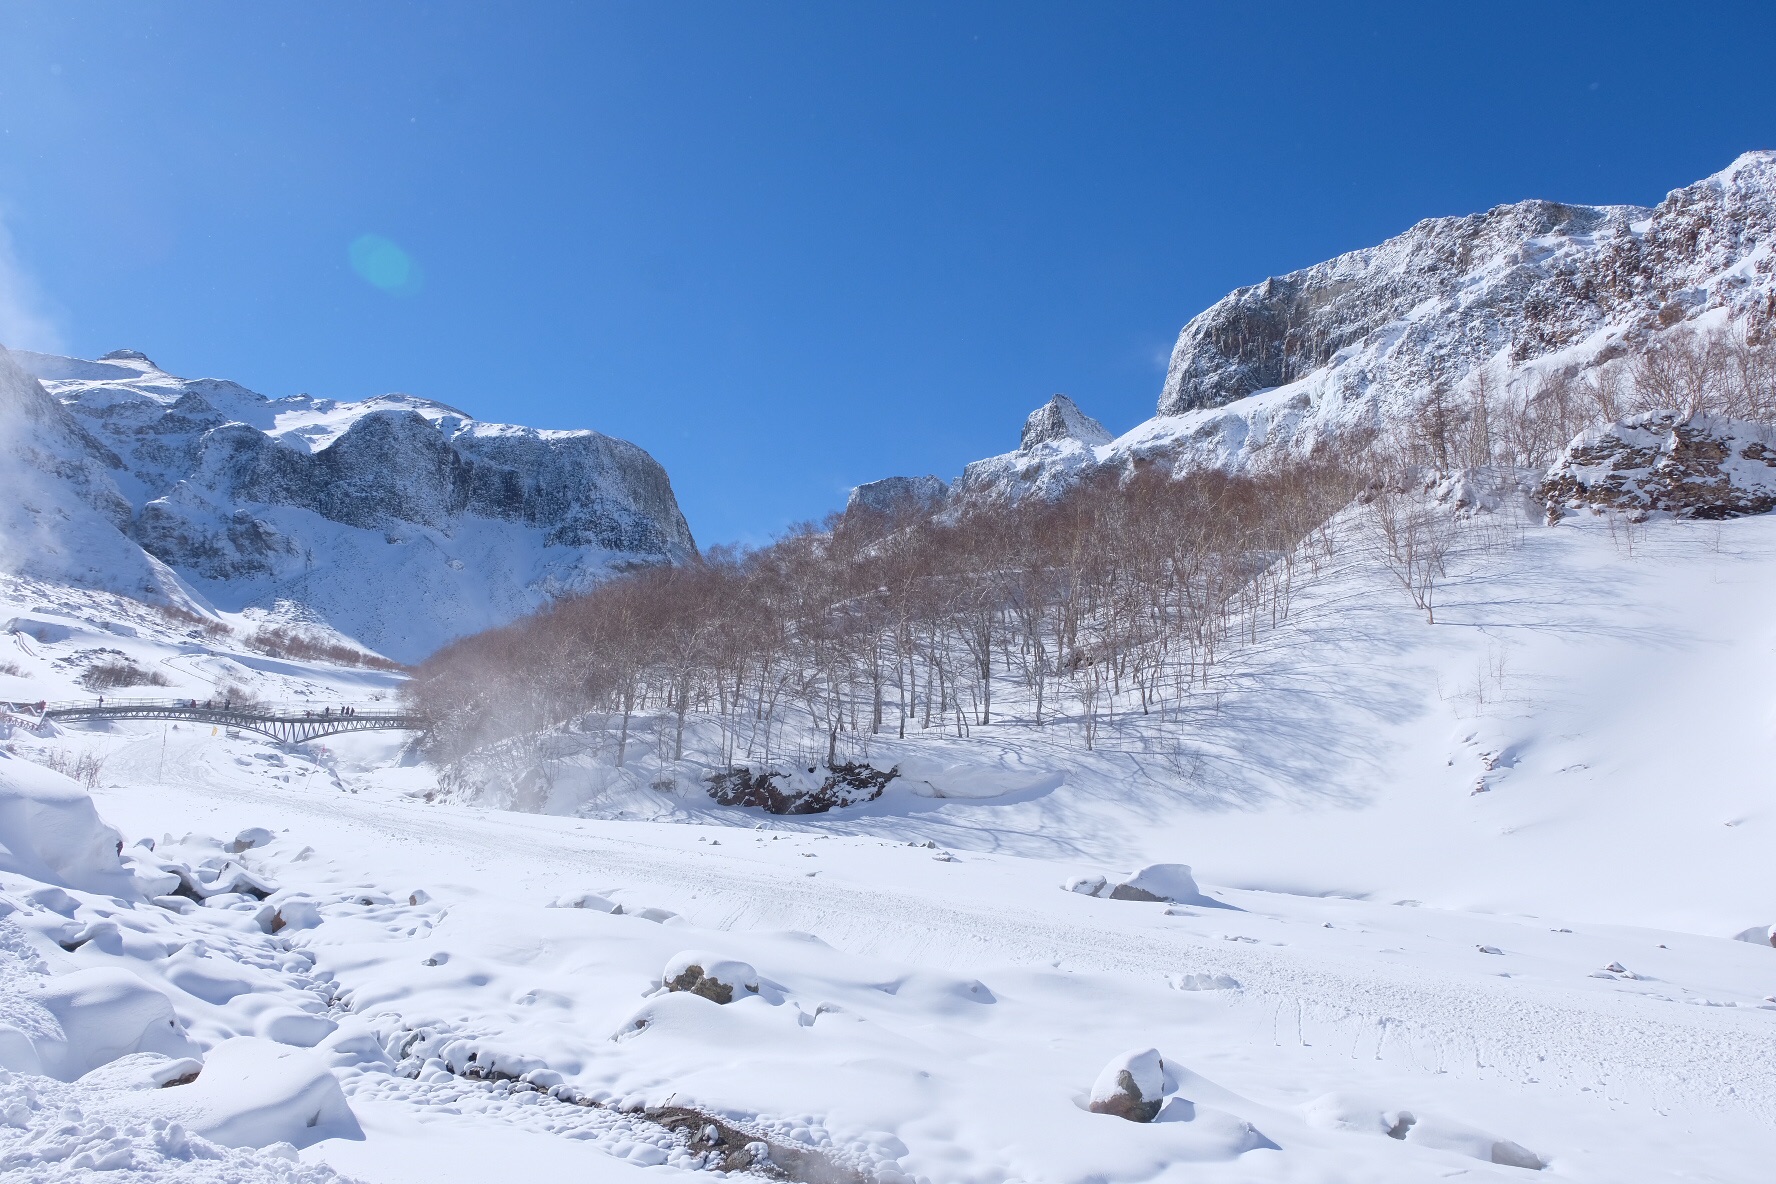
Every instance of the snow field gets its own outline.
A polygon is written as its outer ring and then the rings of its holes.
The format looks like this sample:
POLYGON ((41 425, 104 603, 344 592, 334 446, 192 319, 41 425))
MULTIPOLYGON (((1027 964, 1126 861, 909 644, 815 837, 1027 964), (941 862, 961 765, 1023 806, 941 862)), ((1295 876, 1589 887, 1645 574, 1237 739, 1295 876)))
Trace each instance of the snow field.
MULTIPOLYGON (((212 1095, 238 1051, 296 1060, 249 1138, 300 1145, 302 1171, 324 1162, 366 1180, 479 1180, 518 1161, 550 1173, 711 1175, 710 1148, 639 1111, 680 1107, 859 1179, 955 1182, 1519 1179, 1760 1179, 1776 1144, 1776 951, 1734 936, 1770 924, 1766 751, 1776 738, 1765 591, 1776 564, 1776 523, 1649 524, 1631 541, 1582 520, 1462 556, 1435 627, 1355 560, 1315 583, 1292 623, 1232 669, 1218 705, 1184 720, 1194 766, 1157 763, 1139 719, 1089 758, 1015 725, 907 747, 929 779, 969 770, 969 796, 900 791, 852 811, 769 819, 639 785, 567 803, 608 817, 516 813, 439 799, 435 770, 401 762, 403 736, 337 738, 321 752, 282 752, 254 737, 143 723, 42 735, 13 724, 10 786, 49 784, 81 821, 86 863, 0 866, 14 968, 0 1018, 50 1039, 61 1021, 32 994, 68 976, 115 971, 166 1002, 185 1046, 136 1050, 114 1040, 106 1066, 206 1061, 184 1117, 150 1112, 99 1080, 59 1082, 4 1062, 43 1102, 3 1134, 40 1178, 115 1141, 154 1170, 203 1172, 224 1160, 155 1158, 156 1122, 176 1123, 200 1149, 227 1123, 212 1095), (1158 1120, 1140 1125, 1086 1108, 1108 1060, 1150 1048, 1167 1066, 1158 1120), (743 963, 730 1003, 664 988, 692 964, 743 963), (37 766, 59 751, 96 758, 95 815, 80 814, 80 791, 37 766), (1109 898, 1115 884, 1160 882, 1146 864, 1178 864, 1149 901, 1109 898), (59 1098, 79 1109, 90 1135, 51 1138, 59 1098), (125 864, 109 869, 98 829, 124 837, 125 864), (327 1110, 317 1064, 348 1110, 327 1110)), ((272 697, 357 698, 367 674, 205 653, 187 638, 104 633, 104 608, 68 596, 0 609, 66 627, 61 641, 26 640, 20 689, 55 698, 71 657, 99 639, 188 681, 240 666, 272 697)), ((299 1170, 279 1153, 219 1150, 260 1172, 299 1170)))

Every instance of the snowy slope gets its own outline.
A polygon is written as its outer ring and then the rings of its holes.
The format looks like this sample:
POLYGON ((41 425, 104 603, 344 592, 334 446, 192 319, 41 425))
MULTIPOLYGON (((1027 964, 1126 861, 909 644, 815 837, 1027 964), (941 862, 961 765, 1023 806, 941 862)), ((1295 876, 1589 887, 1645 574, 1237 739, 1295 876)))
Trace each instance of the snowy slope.
MULTIPOLYGON (((696 550, 661 466, 635 445, 588 431, 548 431, 479 422, 443 404, 399 394, 352 403, 298 396, 273 401, 228 381, 171 377, 135 351, 117 351, 95 362, 22 353, 13 356, 66 410, 38 452, 60 459, 39 469, 50 494, 96 466, 104 471, 76 489, 102 489, 111 534, 95 526, 50 532, 77 548, 107 547, 107 560, 86 562, 87 577, 66 564, 56 570, 71 582, 114 588, 134 568, 171 567, 195 593, 223 611, 255 608, 276 619, 317 622, 403 660, 416 660, 453 637, 510 620, 564 590, 579 588, 630 565, 682 561, 696 550), (365 597, 365 583, 404 590, 401 597, 365 597), (131 557, 120 530, 148 554, 131 557)), ((41 404, 44 390, 9 369, 12 402, 41 404)), ((36 553, 41 543, 20 541, 16 549, 36 553)))
MULTIPOLYGON (((1290 623, 1227 664, 1219 693, 1165 722, 1120 712, 1087 755, 1062 721, 1040 731, 1011 722, 882 749, 914 772, 877 802, 825 815, 781 819, 713 805, 688 781, 662 792, 658 764, 562 763, 549 816, 446 801, 437 769, 402 759, 405 735, 341 737, 296 751, 188 725, 122 724, 39 734, 14 721, 0 781, 28 789, 85 755, 103 822, 120 827, 131 875, 177 866, 219 886, 238 866, 270 895, 218 892, 209 905, 0 865, 13 995, 0 991, 0 1022, 21 1026, 76 973, 121 971, 163 997, 204 1073, 143 1100, 145 1075, 173 1072, 151 1051, 63 1084, 14 1059, 0 1089, 34 1099, 0 1135, 0 1161, 50 1175, 49 1152, 122 1155, 174 1178, 272 1179, 324 1165, 367 1181, 472 1181, 519 1163, 551 1175, 704 1177, 756 1142, 794 1179, 955 1182, 1508 1180, 1531 1178, 1761 1180, 1776 1146, 1776 949, 1734 936, 1776 922, 1768 789, 1776 732, 1767 590, 1776 578, 1776 518, 1641 524, 1582 516, 1545 528, 1526 512, 1485 516, 1463 536, 1432 626, 1356 540, 1304 585, 1290 623), (1167 1062, 1161 1120, 1144 1126, 1084 1109, 1105 1064, 1150 1046, 1167 1062), (210 1136, 239 1122, 214 1087, 281 1048, 302 1053, 232 1152, 210 1136), (1070 892, 1156 861, 1190 863, 1203 890, 1174 905, 1070 892), (661 988, 685 959, 746 963, 729 1005, 661 988), (317 1063, 341 1092, 317 1138, 286 1120, 326 1094, 317 1063), (175 1105, 188 1140, 172 1155, 154 1121, 175 1105), (70 1105, 87 1133, 54 1143, 70 1105), (233 853, 228 840, 254 826, 270 832, 233 853), (265 933, 268 904, 288 923, 265 933)), ((392 689, 389 675, 253 658, 95 593, 15 582, 0 590, 0 617, 24 618, 0 698, 72 696, 80 664, 101 648, 167 672, 185 695, 244 677, 267 699, 362 700, 392 689)))

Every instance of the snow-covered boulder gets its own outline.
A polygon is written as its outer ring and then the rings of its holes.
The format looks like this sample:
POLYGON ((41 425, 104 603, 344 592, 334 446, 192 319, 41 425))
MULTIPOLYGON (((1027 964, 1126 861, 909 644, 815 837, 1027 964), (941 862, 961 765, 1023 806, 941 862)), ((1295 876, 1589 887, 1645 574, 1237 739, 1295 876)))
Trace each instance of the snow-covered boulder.
POLYGON ((553 900, 548 907, 559 908, 585 909, 606 914, 615 914, 623 912, 620 905, 599 894, 591 892, 579 892, 564 895, 553 900))
POLYGON ((205 1056, 202 1072, 189 1084, 133 1093, 119 1099, 119 1108, 147 1118, 160 1118, 217 1143, 233 1147, 266 1147, 283 1141, 300 1148, 328 1138, 363 1138, 362 1131, 339 1084, 323 1058, 313 1051, 252 1037, 237 1037, 221 1042, 205 1056))
POLYGON ((1109 893, 1110 899, 1121 900, 1184 903, 1198 902, 1204 899, 1193 877, 1192 870, 1189 865, 1168 863, 1149 865, 1112 887, 1109 893))
POLYGON ((190 1057, 198 1051, 182 1030, 167 996, 119 966, 88 967, 51 977, 18 998, 21 1006, 6 1010, 19 1023, 12 1031, 25 1039, 0 1040, 0 1052, 6 1059, 5 1067, 71 1081, 122 1056, 137 1053, 156 1053, 171 1057, 190 1057))
POLYGON ((1157 1116, 1164 1101, 1166 1069, 1164 1060, 1155 1048, 1128 1050, 1114 1058, 1101 1071, 1093 1085, 1088 1105, 1091 1112, 1112 1115, 1136 1122, 1150 1122, 1157 1116))
POLYGON ((1776 429, 1707 415, 1683 416, 1674 411, 1648 412, 1581 435, 1568 446, 1542 483, 1541 492, 1551 522, 1577 509, 1612 510, 1633 513, 1668 512, 1683 518, 1724 519, 1776 510, 1776 429))
POLYGON ((1734 935, 1736 940, 1767 946, 1776 946, 1776 925, 1753 926, 1734 935))
POLYGON ((133 899, 139 895, 138 886, 120 859, 121 836, 100 819, 89 795, 72 779, 0 750, 0 869, 53 885, 133 899))
POLYGON ((241 831, 224 849, 230 853, 240 853, 258 847, 262 847, 272 842, 275 836, 270 830, 262 827, 250 827, 241 831))
POLYGON ((750 964, 701 951, 685 951, 674 956, 666 965, 661 979, 668 992, 688 992, 720 1004, 726 1004, 741 996, 759 993, 759 976, 750 964))

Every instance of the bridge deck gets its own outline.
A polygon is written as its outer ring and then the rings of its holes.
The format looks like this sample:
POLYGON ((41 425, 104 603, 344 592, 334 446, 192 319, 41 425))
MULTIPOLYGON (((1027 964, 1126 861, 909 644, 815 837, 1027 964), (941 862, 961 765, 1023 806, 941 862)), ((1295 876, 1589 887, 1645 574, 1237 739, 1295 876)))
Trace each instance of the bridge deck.
POLYGON ((63 722, 91 720, 170 720, 203 723, 258 732, 284 743, 299 743, 329 735, 376 730, 426 731, 427 725, 422 716, 385 702, 354 704, 236 703, 223 700, 107 698, 102 699, 12 705, 20 713, 63 722))

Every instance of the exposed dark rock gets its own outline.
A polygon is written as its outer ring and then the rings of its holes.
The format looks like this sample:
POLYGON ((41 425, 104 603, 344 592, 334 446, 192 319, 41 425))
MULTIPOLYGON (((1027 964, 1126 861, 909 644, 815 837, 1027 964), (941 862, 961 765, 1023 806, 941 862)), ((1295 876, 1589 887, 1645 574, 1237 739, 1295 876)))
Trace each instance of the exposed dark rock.
POLYGON ((817 769, 809 769, 806 776, 775 770, 756 772, 749 767, 737 766, 707 778, 711 798, 723 805, 763 808, 768 813, 783 815, 813 814, 876 800, 899 772, 898 767, 883 771, 861 762, 843 762, 826 767, 826 775, 818 784, 812 783, 817 769))
POLYGON ((1776 432, 1757 425, 1701 415, 1685 417, 1674 411, 1646 413, 1578 437, 1552 468, 1539 491, 1551 521, 1580 508, 1644 515, 1660 511, 1692 519, 1723 519, 1769 512, 1776 507, 1776 432))

